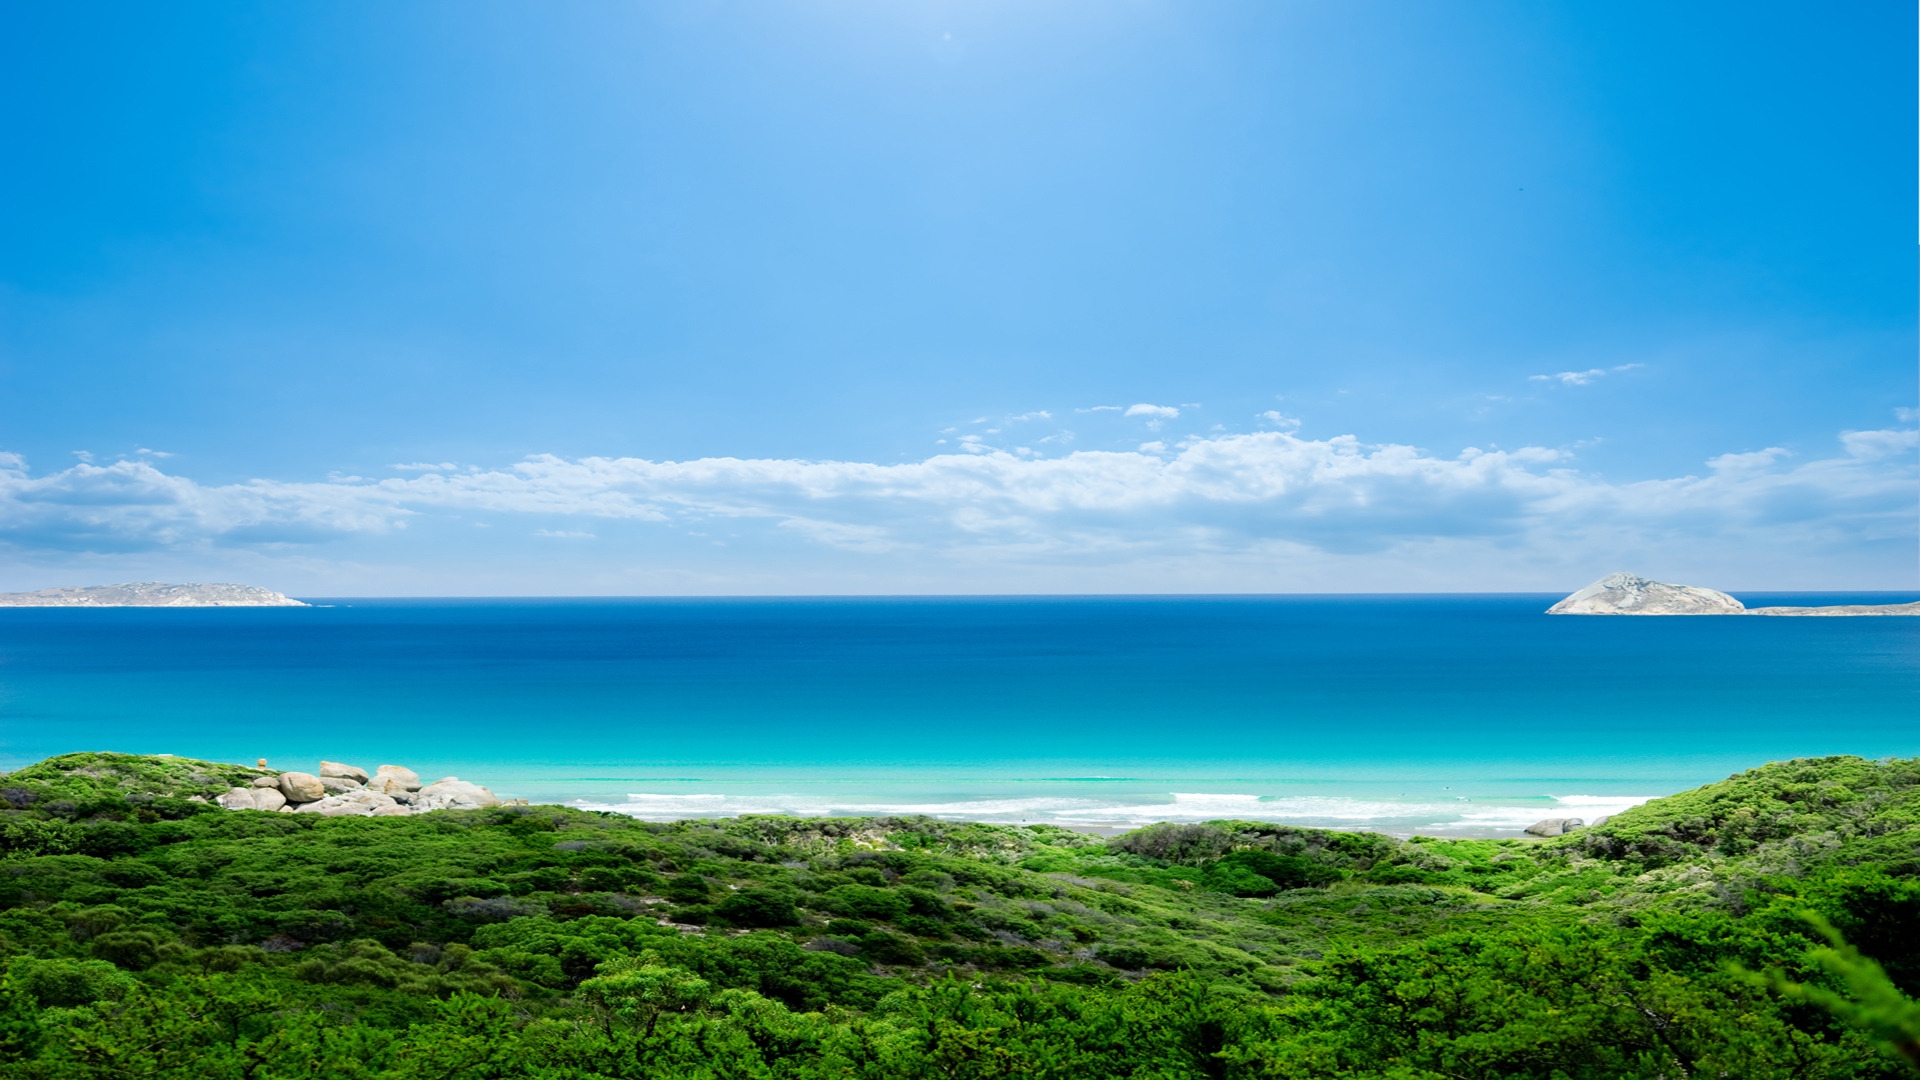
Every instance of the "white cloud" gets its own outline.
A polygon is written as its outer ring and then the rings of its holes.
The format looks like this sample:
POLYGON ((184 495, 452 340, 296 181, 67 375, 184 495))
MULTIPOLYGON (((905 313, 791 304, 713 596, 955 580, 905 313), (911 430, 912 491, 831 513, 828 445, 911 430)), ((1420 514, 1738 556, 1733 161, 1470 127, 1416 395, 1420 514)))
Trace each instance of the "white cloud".
POLYGON ((1302 423, 1300 419, 1284 415, 1276 410, 1267 410, 1257 415, 1257 418, 1284 429, 1291 430, 1299 428, 1302 423))
POLYGON ((1052 420, 1052 414, 1046 410, 1038 410, 1010 417, 1006 422, 1015 423, 1036 420, 1052 420))
POLYGON ((1847 431, 1842 433, 1841 440, 1849 454, 1864 459, 1878 459, 1911 452, 1920 445, 1920 430, 1877 430, 1873 431, 1847 431))
POLYGON ((1180 411, 1178 407, 1141 403, 1130 406, 1126 409, 1123 415, 1130 417, 1142 416, 1160 419, 1170 419, 1179 417, 1180 411))
POLYGON ((1610 374, 1632 370, 1644 367, 1642 363, 1630 363, 1607 368, 1594 368, 1579 372, 1567 371, 1549 375, 1537 375, 1529 376, 1530 381, 1550 381, 1557 380, 1566 385, 1587 385, 1610 374))
POLYGON ((924 569, 959 559, 971 565, 1035 566, 1065 559, 1086 568, 1146 559, 1296 561, 1320 555, 1406 561, 1409 552, 1479 552, 1483 562, 1596 559, 1604 570, 1633 551, 1693 551, 1702 559, 1766 548, 1803 561, 1829 551, 1838 562, 1864 543, 1912 544, 1916 504, 1915 431, 1846 431, 1838 455, 1801 460, 1778 448, 1716 456, 1701 474, 1618 484, 1582 471, 1561 450, 1472 448, 1447 458, 1401 444, 1365 444, 1351 436, 1310 440, 1282 430, 1191 439, 1172 450, 1155 441, 1136 452, 1080 451, 1053 458, 1028 458, 971 441, 960 451, 905 464, 730 458, 659 462, 635 458, 531 457, 511 467, 302 483, 263 480, 205 486, 144 461, 84 464, 36 477, 18 455, 0 454, 0 545, 17 554, 319 550, 312 545, 352 536, 370 541, 428 519, 542 517, 547 538, 603 533, 607 527, 697 530, 716 520, 764 523, 808 546, 913 560, 924 569))
POLYGON ((576 539, 588 539, 597 538, 595 533, 584 531, 576 531, 540 529, 535 531, 535 535, 551 538, 576 539))
POLYGON ((1105 412, 1106 411, 1122 411, 1122 406, 1097 406, 1086 408, 1079 408, 1075 410, 1078 413, 1105 412))

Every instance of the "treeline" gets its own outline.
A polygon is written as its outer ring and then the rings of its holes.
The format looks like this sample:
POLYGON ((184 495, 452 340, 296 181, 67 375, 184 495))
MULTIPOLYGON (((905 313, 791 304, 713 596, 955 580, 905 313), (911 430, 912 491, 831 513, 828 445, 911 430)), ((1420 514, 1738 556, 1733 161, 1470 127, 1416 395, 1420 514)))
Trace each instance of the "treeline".
POLYGON ((192 798, 231 785, 235 766, 119 755, 69 755, 0 779, 0 1066, 8 1077, 380 1078, 807 1077, 1352 1077, 1356 1078, 1889 1077, 1905 1075, 1920 1027, 1911 1004, 1920 976, 1920 762, 1831 759, 1775 765, 1639 808, 1599 828, 1552 841, 1412 841, 1239 822, 1153 827, 1105 842, 1063 830, 906 820, 761 818, 657 825, 545 806, 364 820, 220 811, 192 798), (1872 960, 1832 946, 1829 927, 1872 960))

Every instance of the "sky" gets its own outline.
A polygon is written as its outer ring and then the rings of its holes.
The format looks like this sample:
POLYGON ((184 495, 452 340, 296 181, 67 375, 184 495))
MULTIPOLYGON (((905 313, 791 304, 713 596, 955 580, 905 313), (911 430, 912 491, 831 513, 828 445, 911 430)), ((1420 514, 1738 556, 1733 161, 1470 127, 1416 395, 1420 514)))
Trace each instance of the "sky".
POLYGON ((1910 3, 1400 3, 1275 0, 579 0, 569 3, 184 2, 166 5, 0 3, 0 590, 139 580, 240 581, 307 596, 1178 592, 1569 591, 1614 569, 1732 590, 1920 588, 1914 8, 1910 3))

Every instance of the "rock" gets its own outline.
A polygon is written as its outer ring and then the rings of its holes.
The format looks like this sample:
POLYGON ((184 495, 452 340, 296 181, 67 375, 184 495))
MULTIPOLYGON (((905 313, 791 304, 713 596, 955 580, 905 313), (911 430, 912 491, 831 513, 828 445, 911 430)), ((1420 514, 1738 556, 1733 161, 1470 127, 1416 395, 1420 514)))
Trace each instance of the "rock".
POLYGON ((369 816, 407 816, 413 812, 405 805, 394 805, 375 808, 369 816))
POLYGON ((357 789, 298 806, 297 812, 319 814, 325 816, 371 816, 384 808, 399 806, 390 797, 381 794, 357 789))
POLYGON ((384 777, 408 791, 418 791, 422 785, 420 777, 414 771, 401 766, 386 764, 378 766, 375 776, 384 777))
POLYGON ((478 809, 499 805, 500 800, 489 790, 479 785, 460 780, 456 777, 447 777, 423 787, 414 795, 413 808, 415 813, 444 809, 478 809))
POLYGON ((354 766, 324 760, 320 762, 319 775, 322 779, 329 778, 342 778, 354 780, 359 784, 365 784, 369 778, 369 774, 364 770, 354 766))
POLYGON ((335 776, 321 776, 320 782, 325 791, 331 794, 335 794, 362 789, 362 782, 351 778, 335 776))
POLYGON ((308 803, 317 801, 325 797, 327 793, 319 778, 302 772, 289 772, 279 775, 279 789, 290 803, 308 803))
POLYGON ((1610 819, 1610 815, 1602 815, 1590 823, 1588 827, 1597 828, 1603 825, 1610 819))
POLYGON ((389 786, 385 793, 399 803, 403 805, 413 805, 417 797, 417 792, 409 791, 389 786))
POLYGON ((224 808, 231 810, 255 808, 253 793, 254 789, 236 787, 216 797, 215 802, 224 808))
POLYGON ((270 788, 236 787, 214 799, 218 804, 230 810, 253 809, 270 811, 277 810, 288 802, 279 790, 270 788))
POLYGON ((255 788, 278 788, 280 783, 279 776, 262 776, 256 778, 251 782, 251 786, 255 788))
POLYGON ((1541 820, 1525 829, 1526 834, 1542 837, 1557 837, 1584 826, 1584 820, 1580 818, 1552 818, 1541 820))
POLYGON ((1704 588, 1656 582, 1627 573, 1613 573, 1579 590, 1549 608, 1546 613, 1560 615, 1718 615, 1743 614, 1746 610, 1741 602, 1724 593, 1704 588))

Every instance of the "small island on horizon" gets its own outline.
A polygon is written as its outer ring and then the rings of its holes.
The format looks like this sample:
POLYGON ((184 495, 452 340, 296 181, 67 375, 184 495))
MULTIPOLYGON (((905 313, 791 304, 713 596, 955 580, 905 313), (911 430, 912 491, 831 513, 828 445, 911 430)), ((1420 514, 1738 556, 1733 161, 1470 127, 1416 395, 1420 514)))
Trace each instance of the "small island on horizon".
POLYGON ((310 605, 265 588, 227 583, 183 583, 139 582, 96 586, 50 588, 32 592, 0 593, 0 607, 289 607, 310 605))
POLYGON ((1626 572, 1614 572, 1575 592, 1547 609, 1547 615, 1645 615, 1888 616, 1920 616, 1920 602, 1881 605, 1787 606, 1747 608, 1741 601, 1723 592, 1701 587, 1658 582, 1626 572))

